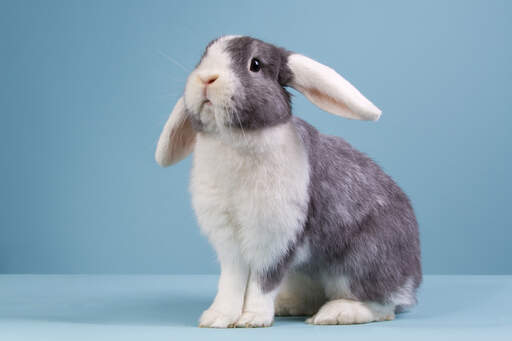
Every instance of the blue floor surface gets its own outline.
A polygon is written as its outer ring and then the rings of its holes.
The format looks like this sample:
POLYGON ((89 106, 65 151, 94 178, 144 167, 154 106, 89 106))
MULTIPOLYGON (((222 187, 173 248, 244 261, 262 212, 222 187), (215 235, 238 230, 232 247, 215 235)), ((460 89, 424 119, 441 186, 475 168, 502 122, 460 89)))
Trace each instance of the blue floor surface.
POLYGON ((398 315, 394 321, 348 326, 312 326, 304 323, 304 318, 277 318, 273 327, 258 329, 233 329, 219 330, 197 328, 197 321, 202 311, 208 307, 215 294, 217 277, 212 275, 175 275, 167 276, 145 275, 0 275, 0 340, 49 340, 53 341, 112 340, 246 340, 307 340, 311 341, 330 340, 441 340, 512 340, 512 276, 426 276, 420 291, 420 303, 412 311, 398 315))

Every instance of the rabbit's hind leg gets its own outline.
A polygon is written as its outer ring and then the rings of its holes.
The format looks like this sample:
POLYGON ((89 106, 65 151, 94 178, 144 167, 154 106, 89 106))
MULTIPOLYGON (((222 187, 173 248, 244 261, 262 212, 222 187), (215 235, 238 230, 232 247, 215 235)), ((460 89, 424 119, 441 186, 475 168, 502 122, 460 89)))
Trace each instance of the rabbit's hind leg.
POLYGON ((393 320, 395 317, 394 311, 396 307, 392 304, 388 305, 372 302, 364 302, 346 299, 336 299, 325 303, 314 316, 306 320, 307 323, 319 325, 336 325, 359 324, 378 321, 393 320))

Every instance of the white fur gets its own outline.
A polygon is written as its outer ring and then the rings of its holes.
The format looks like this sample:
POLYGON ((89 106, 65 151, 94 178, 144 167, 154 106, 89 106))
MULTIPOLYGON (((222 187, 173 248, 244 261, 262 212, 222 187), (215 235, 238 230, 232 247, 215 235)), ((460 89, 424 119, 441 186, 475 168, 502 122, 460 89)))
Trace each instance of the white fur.
POLYGON ((229 55, 226 51, 226 46, 227 42, 237 36, 226 36, 221 38, 209 47, 205 56, 198 66, 188 77, 184 97, 187 108, 195 112, 199 113, 201 120, 205 126, 205 130, 211 132, 217 132, 220 127, 224 127, 229 114, 229 109, 232 105, 232 96, 241 86, 240 82, 231 68, 231 60, 229 55), (205 86, 204 81, 213 76, 218 76, 214 83, 205 86), (211 105, 203 105, 205 98, 211 101, 211 105))
POLYGON ((357 89, 334 70, 314 60, 299 54, 291 54, 288 59, 288 64, 294 75, 291 86, 305 95, 311 101, 322 109, 331 113, 352 119, 367 120, 377 120, 381 114, 381 110, 377 108, 374 104, 364 97, 357 89))
POLYGON ((404 285, 395 292, 390 296, 389 301, 395 305, 400 306, 404 309, 406 309, 416 303, 416 300, 414 290, 414 283, 413 278, 408 278, 404 285))
POLYGON ((191 182, 192 201, 202 230, 215 244, 218 239, 215 235, 221 230, 228 229, 231 233, 230 237, 236 239, 239 250, 252 271, 263 272, 268 270, 287 250, 294 240, 306 217, 308 198, 307 188, 309 179, 309 166, 306 152, 291 122, 259 131, 241 133, 237 136, 232 135, 219 137, 200 133, 197 138, 191 182))
POLYGON ((367 303, 344 299, 339 299, 330 301, 323 305, 317 313, 306 321, 307 322, 312 324, 325 325, 348 324, 357 324, 378 321, 390 320, 394 319, 394 305, 384 305, 376 303, 367 303))
POLYGON ((214 245, 216 249, 221 266, 221 274, 219 279, 217 295, 209 309, 204 312, 200 319, 200 327, 226 328, 234 327, 242 312, 249 273, 249 268, 237 251, 236 241, 230 231, 219 226, 220 230, 211 238, 215 240, 214 245))
POLYGON ((257 274, 252 272, 247 288, 244 305, 243 312, 236 324, 237 327, 267 327, 272 325, 274 317, 274 300, 277 292, 277 288, 268 292, 263 292, 259 284, 257 274))

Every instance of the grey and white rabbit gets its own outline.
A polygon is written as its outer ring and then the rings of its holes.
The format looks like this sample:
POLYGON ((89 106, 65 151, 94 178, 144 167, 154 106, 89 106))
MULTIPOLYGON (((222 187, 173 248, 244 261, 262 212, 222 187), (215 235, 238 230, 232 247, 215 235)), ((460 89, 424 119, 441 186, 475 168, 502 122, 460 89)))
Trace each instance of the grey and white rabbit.
POLYGON ((174 164, 194 152, 190 187, 193 205, 201 228, 217 252, 221 268, 218 291, 213 303, 200 317, 200 327, 262 327, 271 325, 275 315, 313 315, 306 321, 313 324, 351 324, 394 319, 396 312, 414 304, 416 291, 421 281, 420 249, 417 222, 408 198, 395 183, 371 160, 340 138, 321 134, 311 125, 292 115, 290 97, 286 87, 294 88, 323 110, 346 118, 376 121, 382 112, 348 82, 332 69, 309 58, 247 36, 225 36, 210 42, 199 63, 188 78, 184 94, 178 101, 162 131, 156 151, 156 161, 163 166, 174 164))

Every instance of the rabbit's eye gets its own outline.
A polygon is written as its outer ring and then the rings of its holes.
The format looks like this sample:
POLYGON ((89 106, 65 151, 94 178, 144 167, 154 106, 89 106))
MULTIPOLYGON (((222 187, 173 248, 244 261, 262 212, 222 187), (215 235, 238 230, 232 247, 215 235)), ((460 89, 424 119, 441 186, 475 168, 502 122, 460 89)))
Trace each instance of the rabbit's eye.
POLYGON ((253 58, 251 61, 250 67, 250 71, 255 72, 256 72, 260 71, 261 67, 261 63, 257 58, 253 58))

